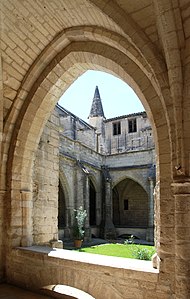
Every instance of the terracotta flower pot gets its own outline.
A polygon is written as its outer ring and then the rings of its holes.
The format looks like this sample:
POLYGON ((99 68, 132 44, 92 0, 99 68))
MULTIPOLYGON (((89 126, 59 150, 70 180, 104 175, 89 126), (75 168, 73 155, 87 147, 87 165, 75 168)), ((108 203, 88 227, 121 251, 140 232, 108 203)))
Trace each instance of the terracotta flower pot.
POLYGON ((74 244, 75 248, 79 248, 77 249, 81 248, 82 244, 82 240, 80 240, 76 239, 75 241, 74 239, 74 244))

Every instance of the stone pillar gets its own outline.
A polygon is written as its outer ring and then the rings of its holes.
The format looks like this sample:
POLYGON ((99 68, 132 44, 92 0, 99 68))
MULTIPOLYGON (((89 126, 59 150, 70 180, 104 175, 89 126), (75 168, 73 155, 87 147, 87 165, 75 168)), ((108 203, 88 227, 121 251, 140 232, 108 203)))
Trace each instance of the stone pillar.
POLYGON ((5 261, 5 248, 6 244, 4 244, 5 240, 4 241, 4 236, 5 232, 4 231, 5 227, 4 218, 4 200, 5 192, 7 191, 0 190, 0 237, 1 235, 0 240, 0 283, 4 277, 5 261))
MULTIPOLYGON (((4 102, 3 95, 3 75, 2 68, 1 49, 0 52, 0 157, 1 161, 0 172, 0 189, 4 189, 5 187, 1 185, 3 184, 2 181, 4 175, 3 172, 3 164, 2 151, 3 145, 2 147, 3 137, 3 106, 4 102)), ((3 234, 4 224, 3 220, 4 210, 4 197, 5 191, 1 190, 0 193, 0 282, 4 275, 3 267, 4 265, 3 250, 3 234)))
POLYGON ((185 181, 185 178, 183 182, 183 180, 173 183, 172 188, 173 186, 173 192, 175 200, 175 235, 176 239, 175 254, 176 255, 175 260, 175 276, 176 294, 175 298, 178 299, 186 298, 190 298, 190 277, 189 273, 190 265, 190 179, 185 181))
POLYGON ((84 206, 84 188, 85 190, 84 183, 84 178, 85 176, 81 169, 78 167, 76 167, 75 174, 75 180, 73 188, 74 188, 75 192, 74 191, 75 203, 75 207, 77 210, 80 206, 84 206))
POLYGON ((104 218, 105 216, 104 237, 106 239, 114 239, 116 238, 116 234, 114 225, 112 219, 112 186, 111 181, 107 180, 105 182, 105 212, 104 218))
POLYGON ((149 178, 150 189, 149 196, 149 202, 148 219, 148 226, 146 236, 146 240, 152 242, 154 241, 154 181, 150 176, 149 178))
POLYGON ((33 235, 32 237, 33 231, 32 210, 33 209, 32 202, 32 192, 30 191, 21 191, 21 200, 22 218, 22 231, 21 246, 25 247, 26 246, 31 246, 33 242, 33 235))
POLYGON ((101 217, 102 203, 102 192, 98 191, 97 193, 96 191, 96 225, 98 226, 100 225, 102 216, 101 217))
MULTIPOLYGON (((3 78, 2 67, 1 52, 0 53, 0 152, 1 164, 3 160, 2 157, 2 149, 3 147, 2 148, 3 134, 3 106, 4 102, 3 95, 3 78)), ((2 172, 2 167, 1 170, 2 172)), ((2 176, 2 173, 1 174, 2 176)), ((2 189, 2 186, 1 187, 2 189)))
POLYGON ((85 239, 89 241, 91 238, 90 221, 89 217, 90 211, 90 204, 89 195, 90 197, 89 188, 89 179, 88 175, 85 175, 84 182, 84 208, 87 212, 87 216, 85 222, 85 239))
POLYGON ((71 228, 73 225, 73 215, 74 207, 68 206, 67 208, 66 206, 65 217, 65 223, 64 234, 64 238, 69 239, 71 238, 71 228))
POLYGON ((111 219, 112 221, 112 193, 111 182, 107 181, 106 180, 105 187, 105 214, 107 219, 111 219))

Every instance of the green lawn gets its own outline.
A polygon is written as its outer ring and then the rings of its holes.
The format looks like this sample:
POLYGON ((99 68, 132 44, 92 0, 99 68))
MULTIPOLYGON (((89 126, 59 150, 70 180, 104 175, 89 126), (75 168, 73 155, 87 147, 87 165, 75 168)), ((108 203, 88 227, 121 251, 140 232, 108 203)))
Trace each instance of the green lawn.
POLYGON ((152 255, 155 253, 155 248, 154 246, 150 246, 131 244, 124 245, 122 244, 103 244, 105 245, 101 245, 83 248, 79 249, 80 252, 85 252, 97 254, 112 256, 113 256, 136 259, 143 259, 150 260, 152 255))

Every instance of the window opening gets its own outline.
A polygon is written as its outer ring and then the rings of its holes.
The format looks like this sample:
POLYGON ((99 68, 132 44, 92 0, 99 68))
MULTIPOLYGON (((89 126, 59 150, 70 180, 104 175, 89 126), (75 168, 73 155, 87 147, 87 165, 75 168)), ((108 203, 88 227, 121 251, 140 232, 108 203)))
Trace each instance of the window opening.
POLYGON ((136 119, 130 119, 132 120, 128 120, 128 132, 130 133, 137 132, 137 126, 136 119))
POLYGON ((121 123, 119 122, 115 122, 117 123, 113 123, 113 135, 117 135, 121 134, 121 123))
POLYGON ((128 199, 124 199, 124 210, 128 210, 128 199))

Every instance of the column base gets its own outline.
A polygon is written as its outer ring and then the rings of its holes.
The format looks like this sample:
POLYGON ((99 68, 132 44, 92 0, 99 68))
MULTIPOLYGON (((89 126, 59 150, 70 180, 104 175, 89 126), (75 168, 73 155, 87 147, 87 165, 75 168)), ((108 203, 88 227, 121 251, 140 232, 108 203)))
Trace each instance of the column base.
POLYGON ((87 228, 85 228, 85 232, 84 241, 88 241, 87 242, 91 241, 91 228, 89 227, 87 228))
POLYGON ((116 232, 115 227, 111 219, 112 218, 107 218, 109 219, 106 219, 105 223, 102 224, 100 230, 100 236, 104 239, 111 240, 115 240, 116 238, 116 232))

